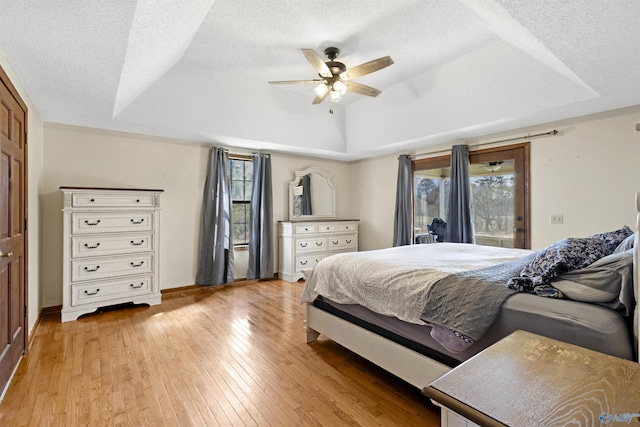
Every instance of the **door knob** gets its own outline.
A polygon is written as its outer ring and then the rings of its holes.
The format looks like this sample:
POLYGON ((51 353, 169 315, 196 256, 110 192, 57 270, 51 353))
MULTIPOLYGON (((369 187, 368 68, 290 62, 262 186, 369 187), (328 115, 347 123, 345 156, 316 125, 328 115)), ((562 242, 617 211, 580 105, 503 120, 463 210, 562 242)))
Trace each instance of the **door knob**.
POLYGON ((2 253, 4 252, 0 251, 0 258, 6 257, 10 257, 14 255, 13 254, 11 251, 7 253, 2 253))

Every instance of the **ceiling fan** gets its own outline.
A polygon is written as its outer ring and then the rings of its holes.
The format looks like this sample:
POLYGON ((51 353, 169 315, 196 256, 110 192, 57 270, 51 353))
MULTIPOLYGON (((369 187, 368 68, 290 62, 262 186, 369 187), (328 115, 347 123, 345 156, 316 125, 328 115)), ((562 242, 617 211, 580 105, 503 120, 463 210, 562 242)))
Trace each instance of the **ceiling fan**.
POLYGON ((270 81, 269 84, 316 84, 314 91, 316 96, 311 104, 319 104, 328 97, 334 102, 338 102, 347 91, 353 92, 368 96, 375 97, 379 95, 381 91, 369 86, 353 82, 351 80, 374 72, 393 64, 393 60, 388 56, 379 58, 356 66, 347 70, 346 66, 342 63, 335 60, 341 51, 335 47, 328 47, 323 51, 329 60, 325 62, 320 55, 316 53, 313 49, 301 49, 304 55, 318 73, 321 79, 305 80, 281 81, 270 81))

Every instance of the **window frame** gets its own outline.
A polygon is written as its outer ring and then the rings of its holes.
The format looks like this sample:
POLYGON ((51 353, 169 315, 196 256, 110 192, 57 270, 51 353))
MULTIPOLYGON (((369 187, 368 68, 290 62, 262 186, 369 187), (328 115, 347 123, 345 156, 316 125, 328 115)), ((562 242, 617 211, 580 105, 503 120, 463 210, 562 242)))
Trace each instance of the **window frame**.
MULTIPOLYGON (((530 141, 521 143, 494 147, 481 149, 470 147, 469 158, 470 164, 485 163, 495 161, 514 160, 514 197, 514 228, 521 230, 514 234, 514 248, 530 248, 531 242, 531 228, 530 175, 530 141)), ((451 162, 451 154, 412 160, 412 172, 431 169, 448 168, 451 162)), ((414 188, 411 196, 415 194, 414 188)))
MULTIPOLYGON (((235 201, 232 196, 233 194, 233 182, 238 180, 234 180, 232 176, 232 171, 231 164, 232 160, 238 160, 250 163, 253 169, 253 157, 249 155, 235 154, 230 153, 228 156, 229 165, 230 195, 232 212, 231 213, 231 233, 234 234, 234 225, 235 225, 233 212, 235 204, 248 205, 250 210, 251 200, 239 200, 235 201)), ((235 249, 244 249, 248 248, 251 237, 250 230, 251 223, 249 218, 249 221, 244 223, 248 228, 246 232, 247 238, 247 242, 237 243, 234 238, 233 247, 235 249)), ((244 179, 241 181, 246 184, 248 181, 244 179)), ((252 175, 251 185, 253 185, 253 177, 252 175)))

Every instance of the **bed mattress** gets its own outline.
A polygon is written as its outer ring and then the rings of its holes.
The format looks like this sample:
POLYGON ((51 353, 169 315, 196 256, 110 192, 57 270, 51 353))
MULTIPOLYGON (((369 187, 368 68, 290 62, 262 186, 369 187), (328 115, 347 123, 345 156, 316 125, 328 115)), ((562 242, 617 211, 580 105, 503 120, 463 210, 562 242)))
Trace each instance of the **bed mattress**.
POLYGON ((314 303, 317 307, 354 322, 370 330, 407 346, 416 345, 414 349, 451 367, 467 359, 516 330, 524 330, 546 336, 625 359, 634 360, 633 339, 629 331, 629 320, 616 311, 606 307, 568 300, 542 298, 528 294, 515 294, 506 301, 493 324, 483 337, 462 352, 454 353, 447 350, 431 337, 431 327, 402 321, 395 317, 380 315, 358 304, 340 304, 320 296, 314 303))

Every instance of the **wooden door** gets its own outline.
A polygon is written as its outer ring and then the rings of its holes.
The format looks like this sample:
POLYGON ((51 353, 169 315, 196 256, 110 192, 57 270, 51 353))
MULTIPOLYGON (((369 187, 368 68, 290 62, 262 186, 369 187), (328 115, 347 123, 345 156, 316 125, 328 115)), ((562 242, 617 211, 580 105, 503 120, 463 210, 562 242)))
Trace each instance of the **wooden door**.
POLYGON ((26 155, 27 111, 26 106, 4 72, 0 67, 0 392, 4 389, 13 371, 26 347, 27 334, 26 329, 27 314, 26 305, 26 263, 26 155))

